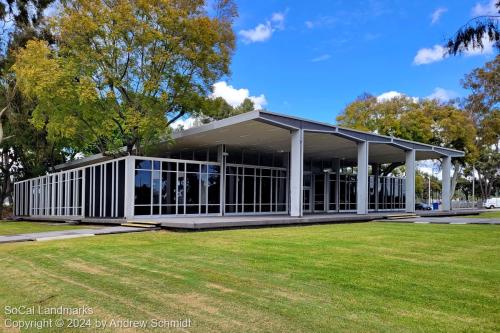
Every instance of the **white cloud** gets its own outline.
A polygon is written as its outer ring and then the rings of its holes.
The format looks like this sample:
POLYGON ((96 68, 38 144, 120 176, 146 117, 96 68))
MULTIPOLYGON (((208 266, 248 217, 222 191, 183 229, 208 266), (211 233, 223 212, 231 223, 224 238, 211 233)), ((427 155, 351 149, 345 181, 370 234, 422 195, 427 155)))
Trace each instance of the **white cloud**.
POLYGON ((189 116, 191 117, 184 118, 180 118, 178 119, 170 125, 172 128, 177 129, 179 128, 186 129, 196 126, 197 118, 193 117, 189 116))
POLYGON ((321 55, 310 60, 313 62, 318 62, 325 61, 331 58, 331 55, 329 54, 325 54, 321 55))
POLYGON ((436 24, 440 19, 443 14, 448 11, 448 9, 444 7, 439 7, 441 8, 437 8, 431 15, 431 24, 436 24))
POLYGON ((478 3, 472 8, 471 15, 474 17, 486 15, 498 15, 498 9, 496 9, 495 4, 498 0, 490 0, 488 3, 484 4, 478 3))
POLYGON ((275 29, 282 30, 284 29, 285 13, 279 12, 277 12, 272 14, 271 20, 275 29))
POLYGON ((308 29, 310 29, 314 28, 314 22, 310 21, 306 21, 305 24, 308 29))
POLYGON ((458 97, 458 95, 455 91, 443 89, 443 88, 438 87, 434 89, 433 93, 426 97, 426 99, 436 99, 442 102, 446 102, 457 97, 458 97))
POLYGON ((250 96, 249 90, 244 88, 238 89, 234 88, 233 86, 229 85, 224 81, 220 81, 213 85, 213 90, 212 97, 221 97, 229 104, 234 107, 239 106, 247 97, 254 103, 255 109, 262 109, 267 103, 266 97, 262 94, 258 96, 250 96))
POLYGON ((251 29, 244 30, 240 30, 239 33, 243 38, 243 41, 246 43, 262 42, 270 39, 273 33, 278 30, 283 30, 285 27, 285 13, 281 12, 276 12, 272 14, 271 19, 263 23, 258 24, 255 28, 251 29))
POLYGON ((477 48, 474 49, 470 47, 464 53, 465 56, 469 56, 482 55, 491 54, 495 51, 493 51, 494 45, 493 47, 493 42, 489 40, 488 36, 484 36, 482 40, 483 45, 483 49, 477 48))
POLYGON ((273 31, 271 26, 269 22, 265 23, 267 24, 260 24, 255 27, 256 28, 245 30, 240 30, 239 34, 242 36, 245 43, 262 42, 268 40, 271 36, 273 31))
POLYGON ((377 102, 382 102, 390 100, 394 98, 404 97, 408 97, 412 99, 414 102, 418 102, 419 98, 417 97, 412 97, 400 92, 396 91, 387 91, 389 92, 385 92, 377 96, 377 102))
MULTIPOLYGON (((428 64, 441 61, 448 57, 448 54, 446 48, 440 45, 434 45, 434 48, 423 48, 418 50, 413 62, 415 65, 419 65, 428 64)), ((489 40, 488 36, 484 36, 482 40, 483 48, 473 48, 470 44, 468 49, 463 51, 463 56, 469 56, 486 55, 494 53, 494 47, 493 42, 489 40)))
POLYGON ((439 45, 434 45, 434 47, 432 48, 423 48, 419 50, 418 50, 413 62, 416 65, 429 64, 431 63, 440 61, 444 59, 447 55, 446 49, 443 46, 439 45))

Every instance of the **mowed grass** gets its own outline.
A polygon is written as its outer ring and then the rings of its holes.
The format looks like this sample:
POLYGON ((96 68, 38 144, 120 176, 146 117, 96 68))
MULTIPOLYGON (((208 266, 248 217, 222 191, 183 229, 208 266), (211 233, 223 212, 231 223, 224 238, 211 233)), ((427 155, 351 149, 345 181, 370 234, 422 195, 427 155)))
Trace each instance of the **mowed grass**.
POLYGON ((14 221, 0 221, 0 236, 28 233, 57 231, 87 228, 92 228, 91 226, 73 225, 68 225, 52 223, 36 222, 14 221))
POLYGON ((478 215, 474 215, 466 216, 464 217, 477 218, 491 218, 500 219, 500 210, 494 210, 490 211, 482 212, 478 215))
MULTIPOLYGON (((434 331, 449 332, 499 332, 500 325, 500 227, 491 225, 425 225, 386 223, 359 223, 315 226, 179 233, 162 231, 103 236, 57 241, 0 245, 0 307, 30 305, 45 307, 69 306, 88 306, 93 308, 94 315, 79 317, 103 320, 120 319, 144 320, 189 318, 193 325, 186 331, 201 332, 329 332, 335 331, 390 332, 434 331)), ((7 315, 0 311, 0 326, 6 318, 15 319, 60 318, 56 316, 7 315)), ((75 332, 74 328, 59 331, 75 332)), ((113 329, 95 331, 122 331, 113 329)))

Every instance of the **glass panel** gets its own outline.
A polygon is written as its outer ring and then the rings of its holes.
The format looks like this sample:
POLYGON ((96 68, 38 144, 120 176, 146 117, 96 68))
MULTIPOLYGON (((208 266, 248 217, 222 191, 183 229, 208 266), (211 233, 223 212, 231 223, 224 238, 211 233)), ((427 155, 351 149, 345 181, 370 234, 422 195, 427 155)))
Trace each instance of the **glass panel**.
POLYGON ((220 202, 220 175, 218 174, 208 174, 208 203, 211 204, 219 204, 220 202))
POLYGON ((159 204, 160 202, 161 182, 161 172, 159 171, 154 171, 152 175, 153 195, 153 204, 159 204))
POLYGON ((185 195, 184 190, 185 174, 183 173, 178 173, 177 182, 177 187, 176 194, 178 206, 178 213, 183 215, 184 211, 183 207, 184 203, 184 197, 185 195))
POLYGON ((253 204, 254 202, 254 196, 255 192, 254 185, 254 177, 252 176, 245 176, 244 179, 244 203, 247 204, 253 204))
POLYGON ((135 172, 135 204, 151 204, 151 171, 137 170, 135 172))
POLYGON ((151 161, 149 160, 144 160, 136 159, 135 164, 136 169, 151 169, 151 161))
POLYGON ((186 205, 186 214, 199 214, 199 206, 197 205, 186 205))
POLYGON ((177 163, 175 162, 163 162, 162 165, 162 170, 165 171, 176 171, 177 165, 177 163))
POLYGON ((314 210, 317 211, 324 211, 324 192, 325 188, 324 179, 324 174, 314 175, 314 210))
POLYGON ((176 214, 176 212, 175 205, 169 205, 165 206, 165 205, 161 207, 161 214, 164 215, 169 215, 176 214))
POLYGON ((303 179, 303 186, 308 187, 312 186, 311 185, 311 179, 312 175, 310 174, 304 174, 303 179))
POLYGON ((210 214, 219 213, 220 209, 220 206, 218 205, 209 205, 208 208, 208 213, 210 214))
POLYGON ((227 177, 226 175, 226 204, 236 204, 236 183, 237 179, 236 176, 232 175, 228 175, 227 177))
POLYGON ((187 172, 198 172, 196 173, 200 172, 200 166, 201 165, 197 164, 188 163, 187 166, 187 172))
POLYGON ((176 200, 175 191, 175 187, 176 173, 170 172, 163 172, 162 177, 162 186, 161 184, 162 192, 162 196, 161 201, 162 205, 169 204, 167 205, 174 204, 175 204, 176 200))
POLYGON ((135 206, 134 213, 136 215, 151 215, 151 207, 149 206, 135 206))
POLYGON ((186 173, 186 204, 198 204, 199 202, 199 188, 200 190, 199 181, 199 174, 195 173, 186 173))
MULTIPOLYGON (((267 177, 263 177, 261 181, 261 187, 262 185, 261 192, 261 203, 264 204, 269 204, 271 201, 271 179, 267 177)), ((262 210, 265 211, 269 211, 269 208, 266 209, 268 210, 262 210)))
POLYGON ((208 165, 207 168, 208 173, 220 173, 220 167, 217 165, 208 165))
MULTIPOLYGON (((208 175, 206 174, 201 174, 200 179, 201 183, 200 190, 200 202, 203 208, 207 203, 207 197, 208 179, 208 175)), ((202 213, 204 213, 203 210, 202 213)))

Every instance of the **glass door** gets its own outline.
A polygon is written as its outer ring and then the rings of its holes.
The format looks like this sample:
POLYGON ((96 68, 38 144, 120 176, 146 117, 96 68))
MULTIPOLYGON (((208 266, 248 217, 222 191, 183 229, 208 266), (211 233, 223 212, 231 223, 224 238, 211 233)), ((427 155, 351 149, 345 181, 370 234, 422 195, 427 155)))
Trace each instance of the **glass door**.
POLYGON ((308 213, 312 212, 312 206, 311 202, 312 202, 311 198, 312 196, 312 177, 311 173, 304 173, 303 178, 303 212, 308 213))
POLYGON ((313 204, 314 212, 324 212, 325 210, 325 174, 315 174, 317 175, 313 175, 314 183, 313 182, 314 192, 314 200, 313 198, 314 206, 313 204))
POLYGON ((328 179, 328 188, 327 186, 328 194, 328 206, 327 208, 329 212, 338 212, 337 199, 338 194, 337 187, 337 174, 332 172, 331 172, 327 175, 328 179))

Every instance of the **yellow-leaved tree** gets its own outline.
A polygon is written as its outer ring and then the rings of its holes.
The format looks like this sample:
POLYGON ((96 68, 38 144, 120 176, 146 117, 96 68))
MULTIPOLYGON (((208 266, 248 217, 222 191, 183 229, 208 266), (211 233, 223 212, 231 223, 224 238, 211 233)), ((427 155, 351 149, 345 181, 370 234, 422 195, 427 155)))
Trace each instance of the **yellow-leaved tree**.
POLYGON ((49 140, 70 140, 80 147, 82 142, 89 143, 90 148, 106 154, 125 146, 127 152, 141 154, 148 147, 160 140, 168 138, 170 131, 169 124, 185 115, 209 115, 214 112, 213 101, 209 97, 213 83, 223 76, 229 74, 229 66, 236 42, 231 23, 236 16, 236 8, 232 0, 222 0, 210 1, 212 8, 203 0, 139 0, 135 1, 119 0, 70 0, 62 1, 51 22, 51 30, 57 42, 51 47, 46 41, 32 40, 18 53, 13 67, 19 88, 25 96, 34 100, 37 105, 31 120, 35 126, 46 126, 49 140))

